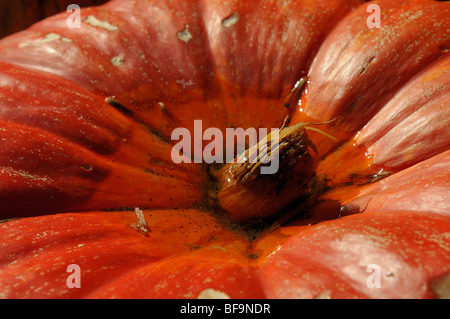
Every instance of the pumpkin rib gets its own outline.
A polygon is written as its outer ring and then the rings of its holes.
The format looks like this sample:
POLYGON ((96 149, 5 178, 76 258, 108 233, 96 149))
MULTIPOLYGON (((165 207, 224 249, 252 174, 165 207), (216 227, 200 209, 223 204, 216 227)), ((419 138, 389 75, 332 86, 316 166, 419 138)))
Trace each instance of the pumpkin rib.
POLYGON ((355 209, 360 212, 375 212, 414 211, 418 212, 422 211, 426 211, 444 215, 450 215, 450 205, 447 194, 448 194, 450 182, 450 151, 446 151, 375 183, 366 188, 362 189, 356 197, 343 201, 343 215, 347 211, 355 212, 355 209))
MULTIPOLYGON (((302 96, 300 109, 293 116, 293 124, 303 121, 325 122, 333 119, 337 119, 325 128, 330 134, 344 142, 358 130, 397 92, 413 77, 424 68, 446 54, 440 49, 449 43, 450 39, 448 35, 442 35, 440 30, 450 27, 450 10, 447 3, 432 1, 396 2, 381 0, 372 3, 380 5, 385 28, 371 29, 366 26, 365 16, 366 5, 361 6, 342 19, 322 45, 311 67, 308 77, 307 93, 302 96), (333 72, 328 71, 334 65, 333 72), (369 60, 371 65, 366 65, 369 60), (364 71, 361 75, 361 67, 364 71)), ((325 155, 340 146, 317 134, 311 134, 312 139, 316 142, 320 155, 325 155)))
MULTIPOLYGON (((4 241, 1 252, 0 277, 2 298, 14 298, 25 295, 31 298, 47 298, 54 294, 64 297, 79 298, 94 298, 113 294, 108 294, 108 287, 120 286, 121 281, 130 282, 129 278, 136 272, 146 276, 142 271, 160 262, 159 266, 164 271, 167 265, 176 267, 182 260, 195 261, 196 268, 204 264, 232 265, 244 271, 254 272, 246 267, 254 262, 247 255, 248 244, 238 232, 230 230, 207 213, 195 210, 144 211, 150 232, 146 235, 132 228, 136 218, 133 212, 91 212, 58 214, 19 219, 0 224, 0 233, 4 241), (66 267, 73 263, 78 264, 82 271, 83 289, 67 290, 66 281, 67 276, 66 267), (44 273, 47 285, 30 284, 26 281, 39 283, 44 273), (25 278, 15 278, 14 273, 23 273, 25 278), (20 287, 13 288, 13 284, 20 284, 20 287)), ((144 289, 139 293, 148 294, 142 282, 136 280, 136 286, 132 289, 144 289)), ((206 280, 204 289, 211 288, 206 280)), ((253 290, 249 289, 246 294, 251 295, 253 290)), ((233 296, 234 291, 226 291, 233 296)), ((235 282, 233 286, 241 283, 235 282)))
POLYGON ((329 187, 334 188, 348 184, 366 184, 379 176, 396 173, 446 151, 450 148, 450 114, 446 104, 450 97, 450 57, 447 56, 426 68, 409 82, 360 130, 353 137, 336 151, 331 153, 320 162, 317 170, 317 174, 326 176, 329 181, 329 187))
MULTIPOLYGON (((259 96, 280 98, 286 96, 300 78, 305 75, 311 60, 326 34, 331 31, 335 23, 350 10, 363 2, 359 1, 345 1, 337 0, 332 2, 328 1, 321 1, 309 2, 307 6, 303 6, 303 10, 292 10, 289 6, 294 2, 272 3, 263 0, 257 7, 253 3, 232 1, 226 2, 210 2, 204 9, 203 19, 207 21, 208 40, 210 44, 216 72, 230 88, 224 91, 230 91, 240 96, 246 96, 244 91, 248 91, 259 96), (223 26, 225 20, 234 14, 238 16, 236 23, 228 27, 223 26), (281 37, 284 46, 272 46, 272 42, 279 41, 281 37), (321 24, 320 31, 311 27, 315 24, 321 24), (288 79, 283 72, 283 67, 289 70, 288 79), (237 33, 244 28, 245 34, 237 33), (265 8, 270 4, 271 10, 265 8), (316 15, 320 11, 324 15, 316 15), (264 66, 256 68, 255 65, 264 66), (224 17, 218 20, 218 16, 224 17)), ((296 1, 295 6, 302 6, 302 1, 296 1)), ((248 114, 241 114, 249 118, 248 114)))
MULTIPOLYGON (((121 208, 128 205, 139 205, 143 207, 149 203, 148 198, 154 196, 152 203, 155 208, 161 205, 161 192, 170 195, 170 191, 183 185, 190 188, 205 178, 200 167, 192 168, 187 165, 175 166, 167 156, 171 149, 168 145, 156 144, 155 148, 166 152, 154 151, 150 158, 143 150, 152 151, 151 144, 139 150, 142 143, 135 145, 139 157, 143 157, 141 161, 134 163, 128 160, 131 152, 126 148, 120 148, 113 157, 99 154, 88 147, 72 143, 64 137, 39 128, 1 121, 4 128, 0 132, 4 141, 12 141, 9 145, 1 150, 4 165, 1 171, 3 185, 7 190, 2 195, 2 199, 10 209, 2 209, 1 217, 16 217, 29 214, 30 207, 34 207, 35 214, 71 209, 66 207, 67 200, 71 198, 79 210, 121 208), (103 205, 98 203, 78 206, 83 202, 92 195, 98 196, 99 192, 110 198, 110 204, 103 205), (108 187, 117 182, 125 182, 128 188, 116 192, 108 191, 108 187), (140 199, 128 204, 129 196, 140 199), (8 154, 15 154, 14 160, 6 160, 8 154), (158 179, 161 186, 159 190, 153 182, 158 179), (40 154, 32 160, 33 154, 40 154), (175 177, 178 185, 172 182, 175 177), (28 196, 28 200, 24 202, 23 198, 28 196), (61 176, 62 170, 67 176, 61 176), (148 195, 142 194, 145 189, 148 195), (19 179, 23 183, 16 183, 19 179)), ((187 193, 194 196, 196 202, 201 202, 203 190, 195 185, 196 190, 187 193)), ((186 194, 175 195, 163 207, 176 205, 177 197, 185 197, 186 194)), ((146 137, 147 145, 152 141, 146 137)))
POLYGON ((0 89, 3 96, 8 97, 8 104, 3 106, 1 116, 2 120, 20 125, 24 125, 42 130, 46 130, 86 149, 92 149, 101 154, 110 154, 115 152, 120 138, 129 138, 129 128, 132 124, 126 122, 124 118, 116 114, 114 110, 105 110, 105 105, 101 98, 74 85, 70 82, 57 76, 41 75, 34 71, 29 71, 14 65, 1 63, 2 72, 0 76, 4 83, 9 85, 8 89, 1 87, 0 89), (77 98, 72 101, 66 101, 66 94, 76 94, 77 98), (29 96, 30 92, 42 95, 38 100, 29 96), (61 125, 61 123, 68 122, 70 118, 72 125, 61 125), (96 113, 92 111, 94 104, 98 109, 96 113), (73 125, 75 121, 79 126, 73 125), (18 112, 17 108, 23 111, 18 112), (98 117, 98 113, 103 114, 98 117))
POLYGON ((116 162, 112 163, 111 159, 67 142, 60 137, 38 129, 28 128, 7 122, 8 131, 0 130, 1 137, 11 141, 8 148, 1 149, 3 154, 16 154, 15 161, 5 161, 0 171, 2 187, 6 189, 1 195, 2 201, 5 205, 0 214, 2 218, 25 216, 32 214, 99 209, 120 209, 127 206, 139 205, 144 208, 150 202, 154 208, 191 205, 203 199, 203 189, 194 185, 205 178, 200 168, 189 171, 181 171, 177 168, 173 169, 171 163, 162 165, 157 162, 140 167, 135 167, 124 163, 116 162), (114 191, 111 186, 120 182, 125 188, 114 191), (187 190, 182 193, 171 193, 176 189, 184 186, 187 190), (41 154, 30 162, 32 154, 41 154), (21 143, 13 143, 16 141, 20 139, 21 143), (172 183, 176 177, 177 183, 172 183))
POLYGON ((328 290, 330 298, 364 298, 364 295, 370 298, 435 298, 430 285, 433 279, 449 272, 450 258, 447 238, 450 231, 449 216, 441 216, 424 212, 391 212, 382 213, 368 213, 349 216, 313 226, 297 235, 291 236, 267 261, 261 268, 262 283, 265 291, 269 298, 313 298, 328 290), (380 288, 371 288, 368 282, 373 271, 368 270, 370 265, 378 266, 381 277, 380 288), (433 254, 437 249, 440 254, 433 254))
POLYGON ((143 298, 156 299, 168 296, 173 299, 197 299, 205 290, 213 290, 218 295, 231 299, 261 299, 265 297, 263 290, 260 286, 256 270, 252 267, 244 267, 233 261, 225 260, 221 261, 210 258, 205 259, 188 257, 165 260, 160 263, 149 264, 124 275, 89 295, 85 298, 106 298, 125 299, 138 297, 143 298), (125 283, 130 286, 128 290, 120 289, 125 283))

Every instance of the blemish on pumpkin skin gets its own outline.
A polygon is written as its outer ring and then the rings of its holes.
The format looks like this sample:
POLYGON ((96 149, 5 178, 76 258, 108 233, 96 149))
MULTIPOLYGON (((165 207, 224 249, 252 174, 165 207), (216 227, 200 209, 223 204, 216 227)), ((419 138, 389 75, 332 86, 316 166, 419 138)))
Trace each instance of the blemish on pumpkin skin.
POLYGON ((224 247, 216 245, 214 245, 207 248, 210 249, 217 249, 223 251, 223 252, 227 252, 227 251, 224 247))
POLYGON ((436 244, 442 249, 446 251, 450 252, 450 233, 448 232, 444 233, 431 235, 427 238, 429 240, 427 241, 433 242, 436 244))
POLYGON ((180 84, 183 88, 184 89, 189 86, 191 86, 195 84, 192 80, 187 81, 184 79, 180 80, 176 80, 176 83, 180 84))
POLYGON ((222 21, 222 25, 226 28, 228 28, 235 24, 239 21, 239 17, 238 13, 233 13, 232 15, 226 18, 222 21))
POLYGON ((112 64, 117 67, 121 67, 123 65, 124 61, 124 56, 123 54, 119 54, 121 55, 112 58, 111 61, 112 64))
POLYGON ((444 53, 448 53, 450 50, 450 46, 448 45, 442 45, 437 49, 441 52, 444 53))
POLYGON ((150 228, 149 228, 146 220, 143 214, 142 210, 136 207, 135 209, 135 213, 137 221, 137 222, 138 223, 134 222, 130 226, 140 232, 146 236, 148 236, 148 233, 151 232, 150 228))
POLYGON ((258 258, 260 254, 256 253, 252 253, 254 254, 249 254, 247 257, 250 259, 254 260, 258 259, 258 258))
POLYGON ((68 43, 72 42, 72 40, 68 38, 62 37, 58 34, 54 33, 48 33, 44 38, 32 41, 23 42, 18 45, 19 48, 23 48, 28 46, 31 45, 36 45, 43 44, 51 42, 58 40, 68 43))
POLYGON ((186 24, 185 29, 182 31, 177 33, 177 37, 182 41, 186 43, 187 43, 193 38, 191 33, 189 31, 189 25, 186 24))
POLYGON ((376 56, 371 56, 373 57, 368 58, 367 62, 363 64, 361 71, 360 70, 360 75, 363 75, 370 64, 372 64, 376 58, 376 56))
POLYGON ((102 28, 109 31, 113 32, 118 31, 118 27, 113 25, 106 21, 101 21, 99 20, 95 17, 91 15, 82 22, 92 25, 91 26, 102 28))
POLYGON ((80 168, 84 170, 85 171, 89 172, 93 170, 93 169, 92 165, 88 164, 90 165, 80 165, 80 168))

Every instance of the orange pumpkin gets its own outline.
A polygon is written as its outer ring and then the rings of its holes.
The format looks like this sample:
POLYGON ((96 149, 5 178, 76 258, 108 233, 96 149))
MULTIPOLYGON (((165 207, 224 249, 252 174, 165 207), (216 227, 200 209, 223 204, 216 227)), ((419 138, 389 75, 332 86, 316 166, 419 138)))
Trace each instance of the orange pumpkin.
MULTIPOLYGON (((61 13, 0 41, 0 217, 6 219, 0 226, 0 296, 4 298, 352 298, 431 298, 448 296, 450 265, 450 202, 448 198, 450 177, 450 111, 448 107, 450 79, 450 4, 431 0, 401 1, 318 0, 280 1, 132 1, 114 0, 103 6, 81 9, 81 28, 69 28, 66 23, 69 13, 61 13), (194 120, 202 120, 203 128, 281 128, 288 115, 289 125, 280 130, 281 142, 290 144, 282 150, 279 175, 236 178, 239 168, 249 177, 248 168, 229 163, 224 166, 193 163, 174 163, 171 156, 175 141, 170 138, 174 129, 181 127, 194 132, 194 120), (68 287, 68 265, 79 265, 82 288, 68 287), (380 28, 369 26, 371 4, 381 9, 380 28)), ((224 152, 236 147, 224 139, 224 152)))

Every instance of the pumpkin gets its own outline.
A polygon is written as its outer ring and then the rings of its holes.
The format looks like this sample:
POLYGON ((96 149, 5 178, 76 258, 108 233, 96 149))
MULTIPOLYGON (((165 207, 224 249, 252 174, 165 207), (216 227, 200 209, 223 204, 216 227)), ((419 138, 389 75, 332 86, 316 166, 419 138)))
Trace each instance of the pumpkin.
MULTIPOLYGON (((81 28, 70 28, 65 24, 70 13, 57 14, 0 41, 0 215, 1 219, 0 297, 7 298, 434 298, 449 296, 450 278, 450 130, 450 54, 450 4, 427 0, 405 1, 316 0, 272 1, 113 0, 102 6, 81 8, 81 28), (193 132, 195 120, 201 120, 203 131, 211 126, 225 132, 227 128, 279 128, 281 154, 279 174, 263 176, 235 163, 174 163, 171 155, 176 141, 170 135, 178 127, 193 132), (380 27, 370 27, 372 5, 380 9, 380 27), (70 285, 72 264, 79 268, 78 288, 70 285)), ((236 142, 223 139, 223 151, 235 150, 236 142)), ((206 147, 210 140, 199 140, 191 148, 206 147)), ((241 145, 250 155, 252 144, 241 145)))

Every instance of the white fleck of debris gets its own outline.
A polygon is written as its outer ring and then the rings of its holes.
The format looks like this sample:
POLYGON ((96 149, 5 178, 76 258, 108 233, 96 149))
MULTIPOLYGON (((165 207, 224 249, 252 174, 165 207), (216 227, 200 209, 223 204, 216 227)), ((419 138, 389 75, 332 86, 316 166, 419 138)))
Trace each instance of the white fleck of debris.
POLYGON ((0 173, 3 174, 7 174, 11 177, 19 177, 29 179, 35 181, 47 182, 48 178, 47 177, 43 177, 36 175, 34 175, 26 171, 21 170, 17 170, 11 167, 4 167, 0 169, 0 173))
POLYGON ((124 56, 123 54, 119 54, 121 55, 112 58, 111 61, 114 66, 119 67, 123 65, 124 61, 124 56))
POLYGON ((195 85, 193 84, 195 83, 191 80, 187 81, 184 79, 180 80, 176 80, 176 83, 180 84, 180 86, 181 84, 184 90, 187 86, 195 85))
POLYGON ((101 21, 99 20, 95 17, 91 15, 84 20, 84 22, 91 25, 95 27, 98 27, 106 29, 106 30, 114 32, 114 31, 118 31, 118 27, 113 25, 106 21, 101 21))
POLYGON ((216 290, 209 288, 204 290, 198 295, 197 299, 230 299, 230 298, 226 293, 216 290))
POLYGON ((230 27, 235 24, 239 21, 239 15, 237 13, 233 13, 232 15, 227 18, 226 18, 222 21, 222 25, 226 28, 230 27))
POLYGON ((31 44, 39 44, 48 43, 62 38, 61 37, 59 34, 53 33, 48 33, 43 39, 39 39, 34 41, 30 41, 24 42, 19 44, 19 48, 21 48, 29 46, 31 44))
POLYGON ((177 33, 178 38, 186 43, 190 41, 193 38, 191 33, 189 31, 189 25, 186 25, 185 29, 182 31, 177 33))
POLYGON ((137 226, 134 222, 131 226, 135 229, 145 234, 149 232, 150 232, 147 222, 143 214, 143 213, 144 212, 137 207, 135 209, 135 213, 137 220, 137 226))

